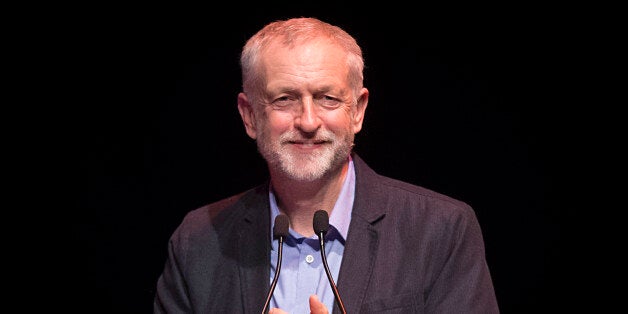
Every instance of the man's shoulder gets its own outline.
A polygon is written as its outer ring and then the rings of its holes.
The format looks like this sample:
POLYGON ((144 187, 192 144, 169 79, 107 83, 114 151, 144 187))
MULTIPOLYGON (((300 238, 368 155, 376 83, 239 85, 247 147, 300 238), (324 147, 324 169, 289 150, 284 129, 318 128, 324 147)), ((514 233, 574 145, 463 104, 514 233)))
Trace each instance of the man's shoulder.
POLYGON ((214 216, 222 211, 226 208, 232 207, 238 203, 247 193, 251 193, 252 190, 246 190, 248 191, 243 191, 239 193, 213 202, 205 205, 192 211, 192 213, 207 213, 211 216, 214 216))
POLYGON ((362 195, 370 197, 383 197, 387 199, 394 199, 397 201, 408 200, 425 203, 434 203, 451 204, 446 207, 464 208, 469 207, 466 203, 445 194, 417 184, 380 174, 372 169, 362 160, 356 156, 358 171, 357 170, 358 189, 362 195))
POLYGON ((411 198, 418 198, 430 202, 438 202, 449 203, 454 207, 468 207, 468 204, 463 201, 457 199, 445 194, 420 185, 385 176, 380 176, 380 183, 388 189, 391 193, 399 195, 401 194, 406 195, 411 198))
POLYGON ((379 195, 369 200, 374 203, 379 203, 390 217, 395 217, 408 223, 416 223, 416 221, 431 221, 432 224, 437 225, 443 224, 447 225, 457 221, 471 221, 475 220, 475 213, 472 207, 466 202, 428 188, 422 186, 397 179, 380 175, 378 182, 379 195))
POLYGON ((230 220, 234 217, 241 217, 247 214, 250 209, 264 203, 263 199, 268 197, 266 185, 261 185, 250 189, 216 201, 207 204, 192 210, 187 213, 183 219, 182 226, 188 229, 203 229, 209 224, 216 226, 225 224, 225 222, 230 220))

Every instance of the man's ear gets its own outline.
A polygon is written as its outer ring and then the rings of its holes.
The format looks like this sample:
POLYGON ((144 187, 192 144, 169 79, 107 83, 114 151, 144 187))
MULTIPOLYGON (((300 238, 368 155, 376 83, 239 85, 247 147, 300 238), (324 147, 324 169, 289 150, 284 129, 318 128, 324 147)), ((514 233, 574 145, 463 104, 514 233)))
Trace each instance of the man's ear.
POLYGON ((368 103, 369 92, 367 88, 362 88, 362 89, 356 103, 352 111, 352 115, 353 115, 352 119, 353 129, 354 134, 358 133, 361 130, 364 119, 365 113, 368 103))
POLYGON ((256 139, 257 135, 256 123, 254 110, 253 105, 248 99, 247 95, 242 92, 238 94, 237 102, 238 100, 238 109, 244 124, 247 133, 252 139, 256 139))

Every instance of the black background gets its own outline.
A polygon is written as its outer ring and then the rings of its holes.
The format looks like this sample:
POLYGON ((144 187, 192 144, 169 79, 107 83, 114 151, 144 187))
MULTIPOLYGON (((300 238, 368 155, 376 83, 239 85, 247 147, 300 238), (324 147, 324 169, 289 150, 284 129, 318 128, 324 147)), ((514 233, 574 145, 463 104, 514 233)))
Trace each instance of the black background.
POLYGON ((469 203, 475 210, 484 233, 487 256, 502 313, 548 312, 557 307, 558 269, 561 203, 559 195, 561 135, 555 126, 561 105, 550 101, 553 35, 543 11, 511 7, 439 9, 389 5, 366 8, 337 2, 333 4, 307 3, 286 5, 279 8, 232 5, 232 8, 147 6, 91 8, 67 24, 74 49, 68 52, 80 105, 74 106, 70 135, 79 165, 77 212, 72 212, 73 259, 66 264, 77 275, 66 310, 74 312, 151 313, 155 284, 165 262, 168 239, 187 211, 255 186, 266 178, 265 164, 256 151, 254 142, 245 134, 236 106, 236 95, 240 91, 239 52, 246 39, 265 24, 276 19, 297 16, 315 16, 344 28, 362 45, 366 64, 365 85, 371 92, 363 130, 357 135, 355 151, 377 172, 444 193, 469 203))

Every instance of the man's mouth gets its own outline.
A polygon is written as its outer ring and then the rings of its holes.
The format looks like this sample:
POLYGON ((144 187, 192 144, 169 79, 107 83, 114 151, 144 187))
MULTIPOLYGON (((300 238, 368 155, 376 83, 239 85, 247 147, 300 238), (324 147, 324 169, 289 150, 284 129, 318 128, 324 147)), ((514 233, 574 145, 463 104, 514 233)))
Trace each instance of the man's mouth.
POLYGON ((327 143, 329 142, 325 140, 288 140, 287 143, 291 145, 294 145, 300 148, 313 148, 318 147, 327 143))

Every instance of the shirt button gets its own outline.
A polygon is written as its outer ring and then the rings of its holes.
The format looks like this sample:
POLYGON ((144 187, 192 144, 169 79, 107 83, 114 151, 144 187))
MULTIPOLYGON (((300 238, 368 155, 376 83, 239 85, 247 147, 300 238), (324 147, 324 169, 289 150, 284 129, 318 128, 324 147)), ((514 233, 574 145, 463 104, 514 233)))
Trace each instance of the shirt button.
POLYGON ((314 257, 311 255, 307 255, 305 260, 306 260, 307 263, 312 263, 314 261, 314 257))

